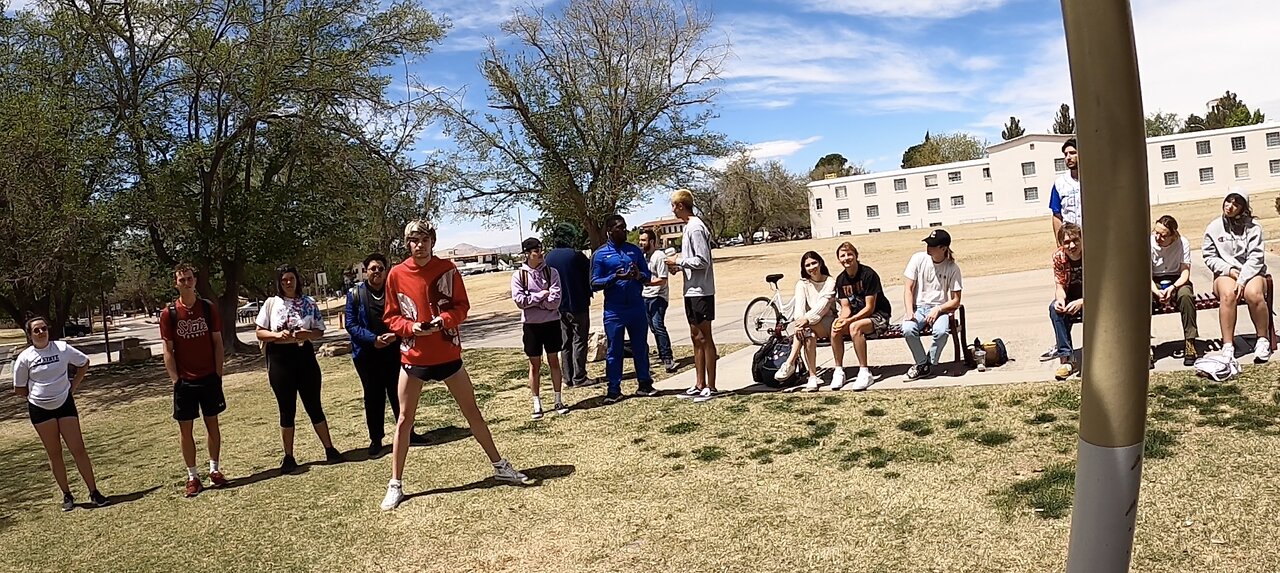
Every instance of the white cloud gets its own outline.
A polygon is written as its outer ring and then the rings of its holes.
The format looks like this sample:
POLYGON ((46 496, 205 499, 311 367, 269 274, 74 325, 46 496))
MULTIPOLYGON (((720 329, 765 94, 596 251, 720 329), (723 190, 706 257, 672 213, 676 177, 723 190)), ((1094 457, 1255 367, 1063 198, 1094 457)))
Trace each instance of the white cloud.
POLYGON ((954 18, 977 12, 995 9, 1007 3, 1009 0, 804 0, 803 5, 812 11, 886 18, 906 18, 945 19, 954 18))
POLYGON ((423 6, 434 15, 449 22, 454 30, 496 29, 499 25, 508 20, 516 9, 526 9, 532 6, 536 8, 548 4, 552 0, 425 0, 423 6))
POLYGON ((759 160, 784 158, 794 154, 808 146, 821 140, 822 136, 814 136, 799 140, 774 140, 761 142, 748 146, 748 153, 753 157, 759 160))
POLYGON ((13 14, 25 8, 32 3, 32 0, 0 0, 0 5, 3 5, 5 13, 13 14))

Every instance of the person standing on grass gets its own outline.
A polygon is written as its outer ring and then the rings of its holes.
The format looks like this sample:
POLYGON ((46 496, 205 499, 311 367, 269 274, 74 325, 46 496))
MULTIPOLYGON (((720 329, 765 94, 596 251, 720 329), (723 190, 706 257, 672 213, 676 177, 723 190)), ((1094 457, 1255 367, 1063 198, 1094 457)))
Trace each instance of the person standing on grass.
POLYGON ((847 335, 851 338, 860 369, 852 388, 859 391, 864 390, 872 384, 872 377, 867 356, 867 342, 869 335, 885 333, 892 315, 891 303, 884 295, 881 280, 877 272, 865 265, 860 264, 856 247, 851 242, 845 242, 837 247, 837 257, 844 270, 836 279, 836 296, 839 303, 838 315, 832 324, 831 347, 835 364, 832 381, 829 388, 833 390, 841 389, 846 379, 844 369, 844 339, 847 335))
POLYGON ((800 271, 802 278, 798 280, 795 289, 791 328, 796 341, 792 346, 791 353, 775 375, 776 380, 785 381, 795 374, 797 360, 801 357, 802 348, 804 364, 810 374, 804 389, 810 392, 818 391, 820 379, 817 375, 816 348, 818 338, 830 338, 835 315, 832 311, 835 292, 835 278, 831 277, 822 257, 816 251, 809 251, 802 255, 800 271))
POLYGON ((65 442, 88 489, 90 500, 98 507, 107 505, 110 501, 98 490, 91 461, 84 444, 74 394, 84 380, 89 364, 88 357, 64 341, 49 341, 49 321, 42 317, 33 317, 24 324, 31 345, 19 354, 13 364, 13 383, 16 394, 26 400, 29 417, 45 449, 56 482, 63 494, 61 508, 63 512, 74 510, 75 502, 70 490, 61 445, 65 442))
POLYGON ((512 299, 521 311, 524 350, 529 362, 529 379, 532 398, 532 419, 537 420, 544 416, 540 396, 540 383, 542 356, 545 350, 554 392, 554 406, 557 414, 569 414, 569 409, 564 403, 562 393, 562 373, 559 355, 563 345, 560 321, 561 287, 560 275, 557 270, 546 265, 541 240, 531 237, 523 241, 521 247, 526 260, 512 275, 511 284, 512 299))
POLYGON ((585 386, 590 383, 586 368, 590 322, 590 305, 593 294, 591 286, 591 262, 581 251, 572 248, 566 239, 559 238, 555 248, 546 254, 546 264, 557 271, 561 279, 561 303, 559 309, 563 348, 560 355, 565 385, 571 387, 585 386))
POLYGON ((1214 274, 1214 290, 1220 301, 1219 318, 1222 337, 1222 354, 1234 359, 1234 339, 1238 305, 1241 298, 1245 300, 1257 334, 1254 356, 1255 363, 1266 363, 1271 356, 1269 311, 1266 301, 1266 267, 1263 230, 1253 217, 1246 191, 1236 187, 1230 189, 1223 202, 1222 215, 1209 223, 1202 244, 1202 252, 1206 265, 1214 274))
POLYGON ((410 257, 392 268, 387 277, 384 322, 399 337, 402 364, 398 387, 401 408, 393 441, 392 477, 380 507, 386 512, 395 508, 404 500, 402 477, 407 460, 409 442, 424 381, 442 381, 456 402, 474 437, 491 461, 495 479, 508 483, 526 485, 534 482, 499 454, 487 424, 476 402, 473 385, 462 359, 459 325, 467 318, 469 302, 461 275, 451 261, 435 257, 433 251, 437 238, 436 228, 426 220, 414 220, 405 225, 404 238, 410 257))
POLYGON ((639 245, 647 258, 651 278, 643 287, 642 294, 648 318, 649 327, 653 334, 659 359, 668 373, 675 372, 678 368, 674 361, 669 335, 665 325, 665 315, 669 305, 668 271, 665 261, 666 255, 658 249, 658 236, 652 228, 643 228, 639 235, 639 245))
POLYGON ((1084 321, 1083 274, 1083 248, 1082 229, 1073 223, 1064 223, 1059 232, 1061 245, 1055 253, 1053 259, 1053 265, 1055 281, 1055 299, 1049 304, 1049 315, 1054 329, 1056 342, 1056 357, 1060 363, 1055 372, 1055 380, 1065 380, 1078 371, 1078 365, 1074 358, 1074 347, 1072 341, 1072 324, 1084 321))
POLYGON ((222 380, 225 357, 220 316, 211 301, 197 296, 194 267, 184 263, 174 268, 175 284, 180 296, 161 313, 159 327, 163 343, 163 355, 166 371, 173 388, 173 417, 179 424, 182 455, 187 471, 184 496, 193 498, 204 489, 196 464, 196 446, 193 434, 195 419, 203 417, 208 443, 210 484, 217 489, 228 483, 219 465, 221 437, 218 415, 226 409, 222 380))
POLYGON ((951 329, 951 313, 961 306, 962 278, 960 267, 955 262, 949 233, 942 229, 934 229, 923 241, 926 245, 926 250, 913 255, 904 271, 904 303, 906 312, 902 320, 902 330, 904 338, 913 356, 914 362, 907 374, 909 380, 914 380, 933 376, 941 354, 947 343, 951 329), (930 350, 926 355, 921 339, 921 333, 928 328, 933 338, 930 350))
POLYGON ((256 318, 256 336, 265 344, 269 382, 278 404, 284 456, 280 468, 282 474, 294 471, 297 467, 294 451, 295 425, 297 402, 300 398, 316 433, 324 447, 327 461, 333 463, 342 461, 342 455, 333 445, 321 401, 321 373, 312 342, 323 335, 325 328, 324 320, 314 299, 301 293, 297 268, 288 264, 277 267, 277 295, 267 299, 256 318))
MULTIPOLYGON (((352 346, 352 359, 363 388, 363 400, 370 441, 368 456, 373 458, 383 451, 385 405, 389 404, 394 420, 399 418, 398 382, 400 366, 399 339, 383 322, 386 276, 388 265, 385 256, 379 253, 373 253, 364 258, 365 279, 347 292, 345 310, 345 324, 352 346)), ((413 431, 410 440, 411 445, 426 445, 427 439, 413 431)))
POLYGON ((718 353, 712 334, 712 324, 715 318, 715 281, 709 229, 701 219, 694 215, 694 200, 691 190, 679 189, 672 194, 671 206, 674 216, 685 223, 680 255, 669 255, 666 262, 672 274, 683 274, 685 314, 689 325, 694 349, 695 385, 685 391, 684 396, 702 402, 713 399, 716 395, 716 380, 718 353))
POLYGON ((622 399, 621 384, 627 338, 630 342, 638 386, 636 394, 642 396, 655 396, 657 392, 653 385, 648 352, 648 318, 642 295, 643 286, 652 279, 644 254, 641 249, 627 241, 628 231, 625 218, 616 213, 605 218, 605 227, 609 241, 595 251, 592 261, 592 289, 604 291, 604 329, 608 344, 606 356, 606 370, 608 386, 604 402, 609 405, 622 399))
POLYGON ((1191 249, 1188 240, 1178 232, 1178 222, 1171 215, 1163 215, 1153 225, 1151 238, 1152 292, 1153 302, 1162 306, 1174 300, 1180 312, 1184 335, 1184 365, 1189 367, 1194 365, 1198 355, 1197 345, 1198 329, 1193 287, 1191 283, 1191 249))

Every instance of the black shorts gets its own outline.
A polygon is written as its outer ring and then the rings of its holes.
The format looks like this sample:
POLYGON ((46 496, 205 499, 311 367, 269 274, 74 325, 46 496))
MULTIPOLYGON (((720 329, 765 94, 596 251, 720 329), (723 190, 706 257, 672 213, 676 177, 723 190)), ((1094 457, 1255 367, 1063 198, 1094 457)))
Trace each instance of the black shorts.
POLYGON ((706 322, 710 322, 715 320, 715 298, 713 294, 708 296, 702 296, 684 297, 684 304, 686 317, 689 324, 696 325, 706 322))
POLYGON ((563 349, 563 339, 559 320, 545 323, 523 324, 523 346, 526 357, 540 357, 544 350, 549 356, 558 353, 563 349))
POLYGON ((34 426, 51 420, 55 420, 67 417, 78 417, 78 411, 73 397, 69 395, 63 404, 57 408, 52 410, 48 410, 44 408, 28 402, 28 410, 31 421, 34 426))
POLYGON ((173 419, 177 421, 191 421, 201 417, 214 417, 225 411, 226 406, 221 377, 214 374, 194 380, 181 379, 173 386, 173 419))
POLYGON ((405 373, 424 382, 437 381, 443 381, 457 373, 463 366, 463 361, 460 359, 442 364, 426 366, 403 364, 402 367, 405 373))

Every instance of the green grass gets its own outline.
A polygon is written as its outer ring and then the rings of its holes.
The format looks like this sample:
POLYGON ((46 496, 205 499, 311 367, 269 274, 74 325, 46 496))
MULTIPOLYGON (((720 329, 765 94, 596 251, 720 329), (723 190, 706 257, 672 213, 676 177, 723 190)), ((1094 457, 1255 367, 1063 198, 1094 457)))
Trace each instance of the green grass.
POLYGON ((1066 463, 1048 466, 1035 478, 1018 481, 994 493, 998 505, 1008 516, 1019 510, 1030 510, 1035 516, 1045 519, 1056 519, 1065 517, 1072 504, 1076 474, 1074 466, 1066 463))

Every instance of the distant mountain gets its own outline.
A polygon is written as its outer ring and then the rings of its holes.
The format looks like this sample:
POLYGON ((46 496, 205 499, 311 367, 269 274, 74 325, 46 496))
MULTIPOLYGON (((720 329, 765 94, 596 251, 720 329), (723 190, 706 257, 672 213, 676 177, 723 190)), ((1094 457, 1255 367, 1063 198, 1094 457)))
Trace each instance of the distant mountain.
POLYGON ((520 252, 521 248, 519 244, 502 246, 494 248, 487 248, 479 247, 466 243, 460 243, 450 248, 442 249, 442 251, 451 252, 456 256, 466 256, 476 254, 482 252, 496 252, 502 254, 515 254, 520 252))

